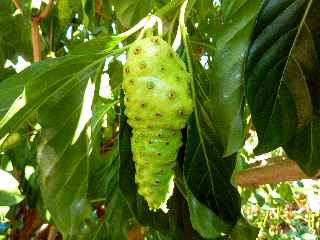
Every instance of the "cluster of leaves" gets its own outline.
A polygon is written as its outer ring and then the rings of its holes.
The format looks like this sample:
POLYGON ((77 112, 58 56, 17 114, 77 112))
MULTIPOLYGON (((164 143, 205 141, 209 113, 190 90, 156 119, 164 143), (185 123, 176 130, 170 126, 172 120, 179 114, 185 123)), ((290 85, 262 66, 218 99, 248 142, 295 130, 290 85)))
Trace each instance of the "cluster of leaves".
MULTIPOLYGON (((148 239, 214 239, 219 238, 254 239, 257 231, 242 219, 240 211, 240 195, 230 181, 238 155, 246 136, 248 111, 244 98, 248 101, 253 123, 260 140, 255 153, 265 153, 282 145, 290 157, 297 160, 308 174, 312 174, 320 168, 317 135, 319 131, 319 28, 317 12, 320 8, 319 1, 295 0, 288 1, 266 0, 223 0, 217 5, 210 0, 195 1, 169 0, 148 1, 144 0, 98 0, 94 1, 58 0, 48 18, 41 22, 42 56, 59 56, 35 63, 17 75, 1 67, 7 59, 15 61, 16 56, 22 55, 31 62, 30 24, 25 26, 18 21, 30 23, 32 15, 37 14, 37 10, 32 10, 29 1, 22 1, 23 15, 13 16, 14 5, 8 1, 0 4, 0 26, 8 26, 9 21, 14 21, 12 33, 18 32, 29 37, 16 38, 4 30, 0 36, 0 138, 2 142, 1 168, 5 170, 2 174, 12 182, 9 172, 20 182, 20 192, 17 183, 10 185, 13 189, 0 189, 0 205, 15 205, 21 201, 30 208, 37 208, 40 218, 57 226, 65 239, 127 239, 129 233, 138 229, 143 231, 148 239), (184 145, 180 150, 176 172, 176 189, 168 204, 169 214, 149 212, 145 200, 138 194, 134 179, 134 167, 130 146, 130 131, 123 113, 122 72, 124 52, 137 35, 129 30, 126 34, 115 35, 130 28, 150 13, 160 17, 164 26, 163 36, 170 44, 181 29, 182 41, 177 51, 186 62, 193 77, 191 87, 194 104, 194 112, 184 132, 184 145), (105 99, 103 91, 109 81, 110 96, 105 99), (12 144, 8 144, 13 134, 19 134, 20 138, 12 144), (29 165, 34 171, 31 177, 26 173, 29 165), (105 208, 105 213, 101 214, 101 208, 105 208)), ((9 212, 6 216, 14 223, 16 216, 9 212)))

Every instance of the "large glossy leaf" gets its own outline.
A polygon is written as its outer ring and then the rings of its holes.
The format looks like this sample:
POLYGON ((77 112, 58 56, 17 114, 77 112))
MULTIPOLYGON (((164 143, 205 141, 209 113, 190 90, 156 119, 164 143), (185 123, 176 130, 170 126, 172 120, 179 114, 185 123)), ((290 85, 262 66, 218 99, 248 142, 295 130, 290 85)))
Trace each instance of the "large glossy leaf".
POLYGON ((42 141, 38 149, 38 161, 40 177, 40 186, 44 202, 51 214, 56 224, 65 237, 75 235, 79 230, 81 222, 86 218, 78 219, 78 214, 72 214, 72 206, 76 205, 87 197, 87 193, 89 170, 87 147, 87 138, 84 132, 81 133, 76 142, 73 143, 74 135, 76 131, 80 117, 84 99, 83 95, 87 83, 83 81, 64 90, 63 94, 56 94, 47 101, 39 110, 39 121, 42 127, 41 136, 42 134, 42 141))
POLYGON ((243 0, 240 1, 224 0, 221 8, 224 23, 219 31, 213 33, 214 45, 214 50, 208 49, 208 54, 213 60, 209 62, 209 75, 210 83, 209 102, 210 108, 208 109, 212 117, 213 123, 215 126, 221 142, 224 147, 224 156, 230 155, 236 152, 242 146, 244 139, 243 127, 241 111, 241 107, 243 99, 244 62, 251 34, 255 25, 255 20, 262 3, 262 0, 253 1, 243 0))
MULTIPOLYGON (((189 122, 186 158, 184 164, 184 175, 191 191, 201 204, 207 207, 208 211, 213 211, 212 216, 216 215, 224 220, 227 224, 235 225, 240 215, 240 198, 236 189, 231 185, 230 180, 235 164, 235 153, 242 145, 243 141, 241 109, 243 98, 242 82, 244 74, 243 69, 244 59, 249 42, 250 35, 255 23, 255 19, 261 6, 261 1, 224 1, 221 10, 224 19, 219 27, 215 26, 218 21, 213 21, 212 31, 207 34, 212 37, 214 43, 210 43, 210 37, 206 43, 195 43, 204 49, 208 60, 201 65, 198 63, 197 52, 193 51, 191 55, 196 57, 193 62, 194 80, 193 90, 195 111, 189 122)), ((210 229, 214 231, 226 231, 226 229, 210 229)), ((213 222, 218 218, 212 218, 213 222)), ((205 236, 207 232, 201 232, 205 236)))
POLYGON ((288 142, 299 131, 310 123, 314 110, 314 105, 319 106, 317 92, 319 92, 319 67, 318 52, 317 34, 315 34, 319 29, 317 23, 316 16, 318 1, 297 0, 283 1, 270 0, 265 2, 264 6, 260 14, 252 41, 247 63, 246 94, 252 115, 252 119, 259 138, 259 144, 255 151, 258 154, 270 151, 288 142), (309 16, 313 19, 309 21, 309 16))
MULTIPOLYGON (((84 99, 85 92, 92 87, 91 80, 99 67, 103 62, 108 52, 102 54, 92 44, 84 45, 92 48, 95 54, 77 54, 51 60, 43 61, 33 65, 20 74, 12 77, 13 81, 25 81, 25 90, 21 98, 17 99, 1 121, 0 133, 3 134, 18 127, 21 123, 39 109, 39 121, 42 127, 42 140, 38 152, 38 159, 42 197, 54 220, 64 236, 75 235, 79 229, 81 222, 85 220, 85 215, 81 214, 81 220, 77 214, 73 214, 72 206, 77 206, 86 199, 89 172, 88 167, 88 141, 83 130, 90 117, 89 111, 91 103, 84 99)), ((94 91, 90 90, 88 96, 92 95, 94 91)), ((115 46, 114 41, 111 46, 115 46)))
MULTIPOLYGON (((320 122, 319 118, 320 114, 320 64, 319 60, 320 52, 320 38, 318 33, 320 30, 320 24, 319 26, 320 17, 318 13, 320 10, 320 1, 313 1, 313 2, 309 9, 302 27, 301 28, 301 32, 296 42, 294 52, 294 56, 296 60, 296 65, 300 75, 307 81, 309 92, 311 97, 314 117, 310 123, 302 128, 299 128, 295 136, 289 143, 285 145, 285 149, 289 157, 297 162, 306 173, 313 176, 320 168, 320 151, 319 146, 320 122)), ((297 109, 301 111, 308 108, 308 106, 300 104, 297 109)), ((293 72, 295 69, 289 69, 293 72)))
POLYGON ((104 60, 107 55, 122 39, 116 37, 112 38, 108 37, 111 42, 102 42, 101 38, 81 44, 82 49, 76 48, 71 55, 59 58, 46 60, 33 64, 22 72, 11 77, 5 80, 0 83, 0 98, 0 117, 3 117, 0 121, 0 138, 2 138, 5 134, 14 130, 22 124, 22 123, 36 112, 38 108, 56 94, 66 94, 70 88, 89 78, 95 71, 94 66, 99 66, 104 60))
POLYGON ((19 184, 17 180, 10 174, 7 172, 0 169, 0 180, 1 178, 0 185, 0 206, 9 206, 17 204, 23 200, 24 198, 21 194, 20 190, 19 189, 19 184))
POLYGON ((21 89, 21 82, 24 83, 25 89, 19 96, 11 95, 8 103, 8 100, 4 98, 6 95, 0 97, 5 99, 5 104, 11 104, 12 98, 17 97, 12 105, 7 105, 3 107, 11 107, 0 122, 0 137, 20 126, 22 122, 23 122, 35 113, 37 109, 57 94, 67 94, 67 90, 78 84, 84 79, 86 80, 94 70, 91 69, 83 70, 82 75, 79 71, 88 65, 95 61, 103 61, 103 57, 100 55, 82 55, 80 56, 70 56, 44 61, 34 64, 22 72, 13 76, 10 78, 5 80, 4 84, 7 89, 3 89, 3 91, 8 90, 8 94, 12 93, 15 94, 21 89), (15 87, 10 84, 11 81, 20 83, 15 87))
POLYGON ((213 211, 220 217, 230 224, 235 224, 235 223, 240 215, 240 198, 236 189, 231 185, 230 180, 235 164, 235 156, 223 158, 223 147, 217 140, 217 135, 207 126, 208 122, 201 121, 200 125, 201 133, 199 134, 194 114, 190 120, 188 131, 188 136, 186 158, 184 165, 184 174, 189 187, 192 192, 199 201, 213 211))

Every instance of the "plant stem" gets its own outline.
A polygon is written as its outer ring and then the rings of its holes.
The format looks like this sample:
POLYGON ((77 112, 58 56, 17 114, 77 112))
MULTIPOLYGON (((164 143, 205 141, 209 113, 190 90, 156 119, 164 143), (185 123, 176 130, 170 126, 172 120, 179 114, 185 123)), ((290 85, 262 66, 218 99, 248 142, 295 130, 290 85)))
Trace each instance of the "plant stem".
POLYGON ((32 38, 33 52, 33 56, 34 62, 37 62, 41 60, 41 44, 40 39, 39 26, 42 20, 46 18, 49 14, 51 11, 53 7, 53 0, 49 0, 49 1, 46 7, 43 11, 41 11, 39 15, 32 17, 32 38))
POLYGON ((37 19, 35 18, 33 18, 32 21, 32 38, 33 52, 33 56, 34 62, 37 62, 41 60, 41 47, 40 38, 39 27, 39 23, 37 19))
POLYGON ((51 225, 48 236, 47 240, 55 240, 57 231, 56 227, 53 225, 51 225))

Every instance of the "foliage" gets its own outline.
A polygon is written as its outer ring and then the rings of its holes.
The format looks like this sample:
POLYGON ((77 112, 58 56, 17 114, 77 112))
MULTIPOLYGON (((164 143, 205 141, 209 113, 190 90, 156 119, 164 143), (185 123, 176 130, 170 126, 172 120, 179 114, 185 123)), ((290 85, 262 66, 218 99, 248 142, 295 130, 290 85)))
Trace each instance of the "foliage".
MULTIPOLYGON (((29 239, 44 222, 57 226, 64 239, 131 239, 135 236, 148 239, 256 239, 257 227, 269 237, 281 239, 279 232, 265 231, 267 225, 281 224, 294 226, 295 230, 283 232, 281 237, 286 234, 294 237, 298 234, 317 234, 305 228, 293 218, 283 217, 285 204, 292 208, 302 188, 284 183, 277 186, 266 186, 257 190, 239 189, 230 181, 235 168, 241 166, 243 156, 251 157, 283 147, 287 155, 298 163, 307 174, 314 175, 320 168, 319 137, 320 110, 319 55, 320 50, 319 27, 319 0, 256 0, 190 1, 176 0, 140 1, 128 0, 55 0, 52 10, 39 25, 42 61, 32 64, 20 73, 15 72, 21 64, 21 56, 28 62, 32 61, 31 20, 47 8, 45 2, 37 9, 29 0, 0 2, 0 171, 0 205, 5 207, 0 209, 0 236, 13 238, 18 235, 29 239), (155 34, 154 28, 157 24, 162 38, 170 44, 185 63, 191 80, 190 85, 194 111, 182 133, 183 144, 178 153, 173 196, 168 201, 169 213, 150 212, 146 201, 138 194, 130 144, 132 130, 126 122, 122 76, 127 50, 137 38, 155 34), (258 145, 253 153, 246 152, 244 144, 254 129, 258 137, 258 145), (249 223, 241 216, 241 200, 245 215, 249 223), (271 216, 276 216, 278 222, 271 222, 271 216)), ((317 216, 312 214, 314 223, 317 216)))

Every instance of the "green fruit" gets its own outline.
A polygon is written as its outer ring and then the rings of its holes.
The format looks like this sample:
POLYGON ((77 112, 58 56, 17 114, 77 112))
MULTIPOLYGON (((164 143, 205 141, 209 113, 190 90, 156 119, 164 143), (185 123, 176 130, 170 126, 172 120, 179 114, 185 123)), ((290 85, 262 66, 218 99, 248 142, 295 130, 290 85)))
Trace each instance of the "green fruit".
POLYGON ((174 173, 173 169, 176 164, 176 160, 182 141, 181 129, 185 127, 188 118, 192 111, 192 101, 190 96, 189 83, 190 78, 185 65, 172 49, 168 43, 158 37, 155 36, 136 41, 128 51, 127 63, 124 67, 124 73, 123 89, 125 93, 124 101, 126 108, 125 114, 128 118, 128 123, 133 129, 133 135, 131 141, 132 151, 136 169, 135 180, 138 185, 138 191, 147 201, 150 209, 155 211, 160 208, 167 212, 166 203, 173 191, 173 181, 174 173))

